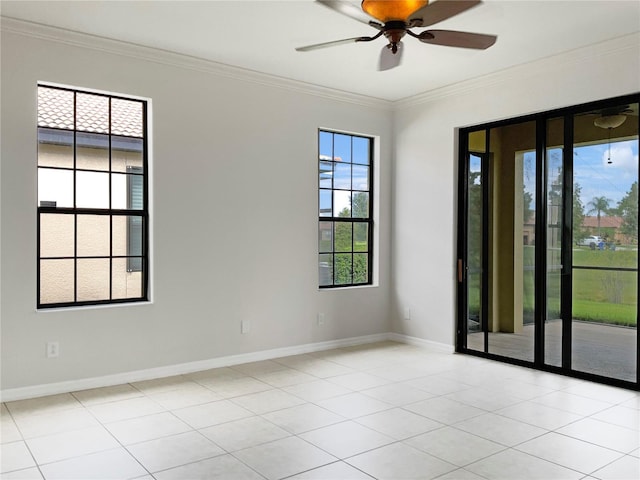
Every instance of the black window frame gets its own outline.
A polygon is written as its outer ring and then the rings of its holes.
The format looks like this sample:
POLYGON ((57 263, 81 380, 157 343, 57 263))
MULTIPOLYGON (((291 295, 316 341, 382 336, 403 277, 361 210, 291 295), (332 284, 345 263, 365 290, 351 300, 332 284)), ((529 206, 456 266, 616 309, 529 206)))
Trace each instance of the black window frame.
MULTIPOLYGON (((351 287, 368 286, 373 285, 374 271, 373 255, 374 249, 374 155, 375 139, 369 136, 328 129, 318 129, 318 246, 318 284, 320 289, 331 289, 351 287), (335 186, 333 173, 337 164, 347 164, 368 167, 367 190, 355 188, 352 183, 350 188, 340 188, 335 186), (354 194, 363 193, 368 194, 368 203, 366 217, 340 216, 335 210, 334 200, 336 191, 350 192, 350 199, 354 194), (337 283, 336 255, 351 255, 351 282, 337 283), (352 157, 349 162, 342 162, 335 154, 335 135, 345 136, 351 138, 351 151, 352 157), (336 225, 351 224, 351 250, 336 250, 336 225), (366 164, 353 162, 353 138, 366 140, 368 144, 368 159, 366 164), (356 268, 355 255, 366 256, 366 279, 362 281, 354 281, 356 268), (366 250, 356 250, 355 245, 356 239, 355 230, 358 225, 366 225, 366 250), (321 134, 332 134, 332 153, 330 159, 324 158, 321 152, 321 134), (330 237, 331 245, 330 250, 322 248, 322 223, 331 223, 330 237), (331 215, 322 215, 322 203, 321 198, 323 190, 331 195, 331 215), (323 164, 332 164, 331 187, 322 186, 321 180, 322 176, 326 172, 323 168, 323 164), (328 255, 332 256, 328 266, 323 260, 328 255), (330 283, 322 281, 330 278, 330 283)), ((351 180, 353 181, 353 168, 351 168, 351 180)))
POLYGON ((73 160, 70 167, 40 165, 37 157, 36 164, 39 178, 41 169, 71 171, 73 178, 72 188, 73 206, 59 206, 54 202, 39 200, 37 206, 37 280, 36 303, 38 309, 145 302, 149 302, 149 217, 149 160, 148 101, 143 99, 121 95, 93 91, 79 88, 56 86, 45 83, 37 83, 37 89, 43 88, 71 92, 73 96, 73 128, 63 127, 42 126, 37 122, 38 151, 40 150, 41 132, 51 135, 54 143, 64 137, 71 138, 71 143, 63 143, 71 147, 73 160), (82 144, 77 137, 88 138, 92 133, 77 127, 76 121, 78 112, 76 99, 78 94, 108 98, 108 132, 102 135, 108 137, 109 170, 95 170, 88 168, 79 168, 77 164, 77 147, 82 144), (65 301, 50 303, 43 303, 41 297, 41 264, 43 260, 73 260, 74 269, 73 278, 73 301, 65 301), (43 215, 70 215, 74 216, 73 243, 73 255, 61 256, 42 256, 41 251, 42 232, 41 221, 43 215), (78 300, 78 259, 109 259, 109 298, 93 300, 78 300), (80 215, 101 216, 109 216, 109 255, 82 256, 78 255, 78 219, 80 215), (92 172, 107 173, 109 178, 108 185, 109 204, 108 208, 84 207, 76 207, 77 185, 77 172, 92 172), (113 99, 140 103, 142 116, 141 137, 112 131, 112 103, 113 99), (140 296, 126 298, 114 297, 113 282, 114 262, 118 259, 126 259, 126 272, 141 272, 140 296), (113 156, 115 152, 123 149, 121 144, 123 139, 132 139, 136 143, 141 144, 142 167, 126 167, 125 171, 113 170, 113 156), (118 217, 126 217, 126 255, 114 255, 113 233, 114 219, 118 217), (112 178, 114 174, 126 174, 126 208, 112 208, 113 190, 112 178), (131 176, 142 179, 137 184, 142 187, 141 204, 140 208, 131 205, 133 184, 131 176), (136 249, 132 246, 131 235, 132 222, 139 225, 140 237, 137 241, 141 247, 136 249), (55 136, 56 132, 60 132, 59 137, 55 136))

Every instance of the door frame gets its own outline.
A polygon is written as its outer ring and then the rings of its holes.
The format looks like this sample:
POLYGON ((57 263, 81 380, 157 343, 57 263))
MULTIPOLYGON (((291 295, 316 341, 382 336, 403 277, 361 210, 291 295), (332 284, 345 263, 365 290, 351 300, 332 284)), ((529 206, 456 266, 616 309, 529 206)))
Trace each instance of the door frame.
MULTIPOLYGON (((640 93, 627 95, 524 116, 477 125, 458 129, 458 177, 457 260, 456 265, 457 293, 456 352, 468 354, 597 382, 640 391, 640 329, 636 328, 636 377, 635 382, 572 370, 572 291, 573 263, 572 252, 573 224, 572 217, 573 179, 574 115, 592 110, 625 104, 640 103, 640 93), (536 236, 535 261, 536 276, 534 296, 535 300, 534 323, 534 362, 502 356, 488 352, 488 279, 489 271, 488 254, 490 197, 489 170, 491 166, 489 149, 490 129, 530 121, 536 121, 536 194, 535 205, 536 217, 535 232, 536 236), (547 193, 546 125, 548 120, 559 117, 564 118, 563 141, 563 184, 562 193, 563 217, 561 251, 561 282, 562 358, 561 367, 545 364, 545 323, 547 308, 547 193), (471 350, 467 347, 468 317, 468 266, 467 262, 468 214, 467 209, 470 154, 483 155, 469 150, 469 134, 484 130, 486 133, 486 147, 482 162, 483 212, 482 240, 481 305, 481 323, 484 334, 484 351, 471 350)), ((636 305, 636 319, 640 319, 640 282, 639 278, 636 305)), ((640 124, 637 141, 640 146, 640 124)))

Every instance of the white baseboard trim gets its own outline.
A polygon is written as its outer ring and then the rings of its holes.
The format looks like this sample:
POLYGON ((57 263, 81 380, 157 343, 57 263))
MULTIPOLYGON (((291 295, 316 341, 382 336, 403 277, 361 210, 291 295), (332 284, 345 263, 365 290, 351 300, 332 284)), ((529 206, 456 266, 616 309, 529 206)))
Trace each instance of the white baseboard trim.
POLYGON ((437 351, 439 353, 444 353, 451 354, 455 352, 455 346, 437 342, 436 342, 402 334, 392 332, 387 334, 388 340, 396 341, 397 342, 426 348, 437 351))
POLYGON ((185 363, 96 377, 1 390, 0 391, 0 401, 6 402, 26 399, 116 385, 196 372, 211 369, 289 356, 390 340, 426 348, 442 353, 454 353, 453 346, 396 333, 384 333, 313 343, 227 356, 199 361, 185 363))
POLYGON ((110 375, 38 385, 0 390, 0 401, 5 402, 27 399, 51 395, 116 385, 190 373, 216 368, 301 354, 390 340, 396 340, 391 338, 389 333, 383 333, 314 343, 247 353, 148 369, 125 372, 110 375))

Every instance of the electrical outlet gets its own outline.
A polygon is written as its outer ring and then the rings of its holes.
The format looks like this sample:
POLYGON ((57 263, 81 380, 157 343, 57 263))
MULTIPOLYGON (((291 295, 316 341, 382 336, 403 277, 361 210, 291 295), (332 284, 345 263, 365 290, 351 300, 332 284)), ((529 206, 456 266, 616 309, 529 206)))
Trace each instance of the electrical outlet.
POLYGON ((241 323, 241 333, 244 334, 248 333, 250 331, 251 325, 249 320, 242 320, 241 323))
POLYGON ((318 313, 317 316, 317 325, 319 326, 323 326, 325 323, 325 314, 323 313, 318 313))
POLYGON ((57 358, 59 355, 59 342, 47 342, 46 345, 46 357, 49 358, 57 358))
POLYGON ((404 320, 408 321, 411 320, 411 310, 409 307, 405 307, 404 312, 404 320))

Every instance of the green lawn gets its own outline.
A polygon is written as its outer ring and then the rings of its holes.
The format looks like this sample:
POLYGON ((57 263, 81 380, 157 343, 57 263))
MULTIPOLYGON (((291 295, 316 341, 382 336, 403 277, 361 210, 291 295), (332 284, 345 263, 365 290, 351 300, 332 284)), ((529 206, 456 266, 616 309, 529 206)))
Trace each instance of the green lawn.
MULTIPOLYGON (((574 269, 573 286, 573 318, 590 321, 629 326, 637 326, 636 310, 637 296, 637 272, 574 269)), ((583 247, 574 249, 573 256, 573 266, 637 268, 638 254, 637 250, 623 249, 598 251, 583 247)))
POLYGON ((637 325, 636 318, 636 306, 625 304, 615 304, 574 298, 573 305, 573 318, 581 320, 612 324, 632 327, 637 325))
MULTIPOLYGON (((628 326, 637 326, 636 314, 637 292, 636 272, 622 272, 602 270, 573 269, 573 318, 588 321, 628 326)), ((627 268, 637 268, 638 254, 637 250, 619 248, 615 251, 605 250, 592 250, 587 247, 576 247, 573 251, 573 266, 627 268)), ((547 279, 548 293, 548 309, 550 318, 558 318, 560 306, 560 275, 551 273, 547 279)), ((534 305, 534 271, 526 270, 524 276, 524 312, 525 322, 532 321, 534 305)), ((471 315, 477 315, 479 310, 479 275, 469 277, 469 310, 471 315)), ((527 246, 524 250, 524 264, 532 266, 534 263, 534 246, 527 246)))
POLYGON ((576 247, 573 251, 573 266, 618 267, 637 268, 638 250, 622 249, 620 246, 616 251, 608 250, 591 250, 587 247, 576 247))

